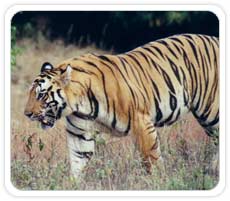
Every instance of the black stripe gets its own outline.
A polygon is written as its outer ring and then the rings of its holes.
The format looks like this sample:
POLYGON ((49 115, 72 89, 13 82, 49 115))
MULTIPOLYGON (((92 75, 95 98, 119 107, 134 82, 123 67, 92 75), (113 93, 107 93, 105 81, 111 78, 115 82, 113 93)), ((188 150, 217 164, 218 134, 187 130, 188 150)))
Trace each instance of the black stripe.
POLYGON ((212 37, 212 41, 216 44, 217 47, 219 47, 219 39, 215 37, 212 37))
MULTIPOLYGON (((218 69, 217 58, 217 54, 216 56, 217 51, 216 53, 214 46, 212 45, 214 44, 211 44, 213 51, 214 61, 216 69, 218 69)), ((219 50, 218 52, 219 53, 219 50)))
POLYGON ((199 93, 198 100, 194 108, 195 111, 199 108, 201 104, 202 94, 202 82, 201 77, 200 75, 200 79, 199 82, 200 80, 199 87, 199 93))
POLYGON ((158 40, 160 41, 155 41, 157 42, 165 46, 166 46, 166 47, 173 56, 178 59, 177 55, 175 53, 171 48, 169 44, 165 41, 163 40, 158 40))
MULTIPOLYGON (((41 78, 45 78, 44 77, 50 80, 51 78, 52 77, 46 74, 41 74, 39 75, 41 78)), ((41 82, 41 81, 40 80, 40 82, 41 82)))
MULTIPOLYGON (((134 62, 138 65, 142 72, 146 80, 147 80, 147 77, 144 71, 144 70, 141 65, 139 61, 132 55, 131 54, 127 54, 128 58, 129 57, 134 61, 136 61, 134 62)), ((145 86, 145 83, 144 85, 142 78, 141 80, 141 76, 140 79, 144 90, 147 96, 148 100, 150 99, 149 95, 145 86)), ((146 100, 143 94, 144 101, 146 102, 146 100)))
POLYGON ((128 75, 129 75, 125 64, 122 57, 118 56, 119 59, 121 63, 127 74, 128 75))
POLYGON ((189 101, 189 98, 187 92, 186 93, 184 89, 183 91, 183 96, 184 102, 184 106, 187 106, 189 101))
POLYGON ((128 115, 128 122, 126 130, 123 132, 126 134, 128 134, 129 130, 130 132, 131 124, 131 117, 130 110, 129 108, 128 115))
MULTIPOLYGON (((61 73, 62 74, 66 72, 67 68, 67 66, 65 69, 59 68, 59 69, 61 73)), ((72 68, 72 67, 71 66, 71 68, 72 68)))
POLYGON ((191 72, 191 78, 193 86, 192 91, 193 95, 192 93, 192 102, 193 102, 196 96, 198 89, 198 79, 195 68, 193 64, 191 64, 191 69, 190 74, 191 72), (192 69, 193 70, 194 78, 192 75, 192 69), (194 82, 195 80, 195 84, 194 82))
POLYGON ((103 73, 101 69, 99 69, 99 67, 95 64, 89 61, 81 60, 84 62, 94 67, 100 72, 102 79, 103 88, 106 101, 107 105, 107 111, 109 114, 109 102, 107 93, 106 89, 105 85, 106 86, 104 73, 103 73))
POLYGON ((184 46, 183 42, 177 37, 170 37, 170 39, 179 43, 183 46, 184 46))
MULTIPOLYGON (((145 78, 147 79, 147 76, 141 64, 136 57, 138 56, 134 53, 136 52, 131 52, 136 56, 130 55, 132 54, 127 54, 127 56, 128 56, 133 60, 134 60, 137 65, 138 65, 142 72, 145 78)), ((148 64, 148 61, 147 62, 148 64)))
POLYGON ((59 97, 63 100, 64 100, 64 99, 61 94, 61 89, 57 89, 57 93, 59 97))
MULTIPOLYGON (((139 86, 141 83, 140 83, 138 78, 139 76, 140 78, 140 74, 136 71, 138 73, 138 77, 137 77, 135 71, 134 73, 134 69, 128 62, 124 57, 123 59, 125 62, 129 67, 132 72, 133 75, 139 86)), ((128 75, 129 75, 129 74, 128 73, 128 75)))
POLYGON ((50 93, 53 101, 51 101, 48 103, 55 102, 55 104, 56 104, 60 103, 56 100, 55 99, 54 92, 52 90, 50 93))
MULTIPOLYGON (((131 65, 126 59, 127 58, 122 57, 125 62, 129 67, 129 68, 131 71, 135 79, 139 86, 140 85, 142 84, 140 83, 138 77, 140 78, 140 73, 134 69, 131 65), (138 76, 136 76, 136 72, 138 75, 138 76)), ((137 96, 135 91, 133 91, 133 94, 135 94, 135 96, 133 96, 134 104, 136 108, 139 108, 139 101, 137 101, 136 100, 136 96, 137 96)), ((145 103, 146 103, 145 100, 145 98, 143 93, 139 87, 137 89, 140 93, 142 96, 145 103)), ((137 100, 140 98, 138 97, 137 97, 137 100)), ((126 54, 125 56, 127 56, 126 54)), ((131 91, 131 88, 130 89, 131 91)))
POLYGON ((52 113, 46 113, 45 115, 46 117, 50 117, 55 118, 55 115, 52 113))
MULTIPOLYGON (((198 84, 197 80, 197 76, 196 71, 193 64, 191 63, 190 62, 188 58, 187 54, 182 48, 183 54, 183 56, 185 65, 187 68, 190 74, 191 80, 191 85, 192 99, 191 101, 193 102, 196 96, 197 90, 197 84, 198 84), (194 78, 193 76, 194 73, 194 78), (193 71, 193 75, 192 73, 193 71), (195 84, 194 82, 195 80, 195 84)), ((183 72, 184 79, 186 79, 185 76, 185 74, 182 68, 183 67, 180 67, 182 74, 183 72)))
POLYGON ((198 68, 200 65, 197 52, 196 47, 195 47, 193 42, 195 41, 191 42, 190 40, 187 40, 189 44, 190 45, 196 60, 198 64, 198 68))
POLYGON ((151 78, 151 82, 155 92, 156 92, 157 97, 160 102, 161 100, 161 99, 158 87, 157 86, 153 80, 151 78))
POLYGON ((91 111, 89 115, 90 116, 92 116, 94 112, 93 103, 92 99, 91 101, 91 97, 88 91, 87 94, 90 105, 90 109, 91 111))
POLYGON ((153 134, 151 133, 155 132, 155 127, 153 127, 149 132, 148 130, 148 135, 153 134))
POLYGON ((179 47, 172 41, 171 43, 173 44, 173 45, 181 55, 181 51, 179 47))
POLYGON ((152 67, 154 67, 158 72, 159 74, 160 72, 161 67, 158 65, 160 64, 158 64, 151 58, 150 57, 151 64, 152 62, 152 67))
POLYGON ((116 112, 115 107, 115 103, 113 100, 113 120, 111 125, 113 129, 115 129, 117 120, 116 119, 116 112))
POLYGON ((210 93, 208 100, 208 101, 205 108, 203 112, 203 116, 207 118, 211 112, 212 110, 211 111, 211 106, 213 102, 210 97, 211 95, 210 93))
POLYGON ((211 122, 207 122, 207 120, 202 117, 204 116, 198 116, 194 111, 193 114, 197 119, 202 126, 205 127, 209 127, 213 126, 219 122, 219 111, 218 111, 215 117, 211 122))
MULTIPOLYGON (((75 110, 72 114, 77 117, 81 119, 88 120, 94 120, 91 118, 92 117, 86 114, 81 113, 76 111, 75 110)), ((78 106, 77 105, 77 107, 78 107, 78 106)))
POLYGON ((177 100, 175 96, 170 93, 170 107, 173 112, 176 108, 177 106, 177 100))
POLYGON ((54 71, 47 71, 45 72, 47 75, 54 76, 58 74, 54 71))
POLYGON ((176 77, 180 84, 181 84, 181 81, 178 69, 175 63, 170 59, 166 56, 170 64, 171 68, 173 71, 176 77))
POLYGON ((73 127, 79 130, 84 131, 86 131, 84 129, 80 128, 72 123, 69 117, 67 116, 66 115, 66 119, 69 124, 73 127))
POLYGON ((77 67, 72 67, 73 70, 84 73, 88 74, 92 74, 97 75, 95 73, 87 71, 84 69, 78 67, 76 68, 77 67))
POLYGON ((54 100, 51 101, 46 104, 49 106, 52 104, 54 105, 52 106, 56 106, 60 103, 58 101, 54 100))
POLYGON ((149 68, 151 68, 151 65, 148 58, 149 58, 148 55, 149 57, 148 53, 146 56, 142 51, 132 51, 138 53, 139 54, 145 59, 146 63, 148 63, 149 68))
POLYGON ((88 94, 88 97, 90 97, 89 101, 92 101, 94 105, 94 110, 92 110, 90 115, 88 115, 92 117, 90 118, 93 119, 93 120, 97 118, 99 111, 99 104, 94 94, 91 89, 90 87, 87 94, 88 94))
POLYGON ((52 86, 53 88, 52 84, 49 88, 48 86, 47 92, 50 92, 48 91, 52 90, 52 86))
POLYGON ((157 102, 156 98, 154 98, 155 103, 156 113, 155 121, 156 123, 160 121, 163 116, 159 106, 158 100, 157 102))
POLYGON ((160 49, 160 48, 157 47, 153 45, 152 44, 151 48, 154 48, 160 55, 164 60, 164 55, 160 49))
POLYGON ((172 92, 175 94, 175 90, 170 78, 168 74, 162 69, 162 74, 165 81, 167 85, 171 91, 172 92))
POLYGON ((113 62, 106 57, 107 56, 101 55, 97 57, 99 58, 110 63, 113 62))
POLYGON ((64 108, 60 107, 59 106, 58 111, 56 117, 56 119, 60 119, 61 117, 62 112, 64 108))
POLYGON ((148 47, 141 47, 144 49, 159 59, 159 56, 153 51, 148 47))
POLYGON ((92 157, 93 153, 92 151, 86 152, 78 151, 74 151, 77 155, 77 157, 81 158, 85 158, 90 159, 92 157))
POLYGON ((187 34, 183 34, 183 36, 192 40, 193 40, 193 37, 191 35, 187 34))
POLYGON ((96 61, 97 60, 103 65, 99 65, 99 66, 103 66, 104 68, 104 66, 108 69, 110 70, 113 75, 115 80, 118 82, 117 77, 117 76, 114 71, 114 65, 112 65, 112 68, 110 65, 109 66, 107 62, 109 62, 109 64, 110 64, 112 63, 108 61, 110 61, 106 56, 102 55, 98 55, 92 54, 96 57, 96 61))
POLYGON ((213 121, 209 122, 208 126, 209 124, 209 126, 213 126, 219 122, 219 109, 213 121))
POLYGON ((208 117, 212 111, 211 109, 210 111, 208 107, 206 107, 204 111, 200 117, 203 121, 206 121, 208 117))
MULTIPOLYGON (((45 83, 45 80, 43 79, 37 79, 35 80, 34 81, 34 82, 41 83, 45 83)), ((41 74, 40 77, 42 77, 41 74)))
POLYGON ((201 65, 203 70, 203 74, 205 82, 205 87, 204 91, 207 91, 208 86, 209 82, 209 77, 207 73, 209 72, 207 72, 208 70, 208 65, 206 59, 204 59, 202 53, 201 55, 201 51, 200 54, 202 65, 201 65))
POLYGON ((180 108, 177 113, 175 118, 166 124, 169 125, 170 125, 177 121, 180 115, 180 108))
POLYGON ((117 80, 117 77, 114 72, 114 68, 110 66, 105 62, 103 60, 99 60, 101 64, 108 68, 111 72, 116 80, 117 80))
POLYGON ((66 130, 67 132, 72 135, 79 138, 80 140, 89 141, 95 141, 95 140, 91 138, 92 139, 86 139, 84 135, 78 134, 71 131, 67 129, 66 130))
POLYGON ((165 124, 169 125, 173 122, 170 121, 173 121, 172 118, 174 114, 174 110, 169 116, 169 117, 162 122, 158 123, 157 124, 158 127, 161 127, 165 125, 165 124))
MULTIPOLYGON (((205 48, 206 54, 208 58, 209 64, 211 64, 211 61, 209 51, 205 40, 202 36, 198 35, 198 36, 202 41, 205 48)), ((207 67, 208 67, 208 66, 207 65, 207 67)))
POLYGON ((148 130, 154 128, 154 126, 152 124, 145 129, 146 130, 148 130))
POLYGON ((176 119, 177 121, 180 116, 180 109, 179 109, 175 119, 174 121, 175 123, 176 119))

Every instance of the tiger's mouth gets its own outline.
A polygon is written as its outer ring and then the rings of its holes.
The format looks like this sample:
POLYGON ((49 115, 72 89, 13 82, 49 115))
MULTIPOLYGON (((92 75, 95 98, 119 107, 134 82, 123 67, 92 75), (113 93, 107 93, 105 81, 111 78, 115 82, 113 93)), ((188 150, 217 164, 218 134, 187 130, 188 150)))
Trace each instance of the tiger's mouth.
POLYGON ((47 130, 45 129, 52 128, 54 125, 55 121, 49 121, 44 119, 40 121, 42 129, 47 130))
POLYGON ((39 119, 39 121, 41 124, 41 128, 45 130, 49 128, 52 128, 53 127, 55 123, 57 118, 56 117, 52 111, 50 109, 47 113, 46 111, 44 115, 41 116, 43 117, 39 119))

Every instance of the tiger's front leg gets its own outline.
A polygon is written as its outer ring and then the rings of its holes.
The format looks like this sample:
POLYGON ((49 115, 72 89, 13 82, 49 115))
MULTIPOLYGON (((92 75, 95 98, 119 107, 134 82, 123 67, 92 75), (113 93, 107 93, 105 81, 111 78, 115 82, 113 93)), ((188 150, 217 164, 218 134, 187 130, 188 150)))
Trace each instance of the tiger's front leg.
POLYGON ((93 155, 95 150, 95 144, 93 126, 93 122, 89 120, 85 120, 77 117, 73 115, 70 115, 66 117, 67 128, 66 126, 67 136, 67 143, 69 151, 69 156, 71 168, 71 172, 75 178, 77 178, 86 165, 93 155))

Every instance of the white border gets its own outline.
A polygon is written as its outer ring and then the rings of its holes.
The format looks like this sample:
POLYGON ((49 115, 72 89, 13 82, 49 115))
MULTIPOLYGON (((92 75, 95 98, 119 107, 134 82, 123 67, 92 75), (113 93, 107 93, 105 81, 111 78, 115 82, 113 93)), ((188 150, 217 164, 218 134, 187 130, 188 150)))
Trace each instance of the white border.
POLYGON ((85 196, 89 197, 96 196, 143 196, 141 197, 153 196, 216 196, 222 193, 225 187, 225 174, 226 176, 225 167, 225 124, 225 72, 225 49, 225 13, 221 8, 215 5, 14 5, 8 9, 5 15, 5 187, 12 195, 19 196, 85 196), (10 39, 11 35, 10 33, 11 19, 18 11, 45 11, 81 11, 85 10, 90 11, 98 10, 103 11, 110 11, 115 10, 126 11, 130 10, 147 11, 175 11, 173 10, 182 11, 209 11, 215 13, 219 20, 220 50, 220 126, 220 175, 219 182, 216 187, 210 190, 200 191, 196 190, 186 191, 182 190, 178 191, 173 190, 171 191, 164 190, 160 191, 65 191, 49 191, 19 190, 13 186, 11 182, 10 153, 10 146, 11 148, 10 140, 11 126, 10 122, 11 106, 10 88, 11 84, 10 63, 10 39))

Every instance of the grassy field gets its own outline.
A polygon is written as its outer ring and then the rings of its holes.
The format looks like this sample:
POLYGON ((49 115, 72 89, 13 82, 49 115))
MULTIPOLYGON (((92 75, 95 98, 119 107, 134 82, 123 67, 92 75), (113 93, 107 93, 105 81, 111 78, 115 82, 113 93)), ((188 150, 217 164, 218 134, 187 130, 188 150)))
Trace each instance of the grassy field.
POLYGON ((166 172, 162 173, 158 168, 154 168, 153 174, 147 174, 141 163, 141 158, 135 146, 129 136, 121 138, 113 137, 109 135, 104 135, 97 138, 97 152, 83 172, 80 178, 74 179, 70 174, 70 169, 68 155, 66 145, 66 136, 64 130, 64 120, 57 121, 56 127, 47 131, 43 131, 37 123, 29 121, 23 114, 24 108, 29 87, 33 79, 40 71, 40 67, 45 61, 49 61, 55 65, 62 60, 71 57, 89 52, 103 53, 103 50, 99 50, 92 46, 90 47, 80 48, 76 46, 66 46, 60 41, 49 42, 43 39, 41 39, 35 42, 28 39, 24 39, 16 43, 22 52, 16 58, 16 66, 12 69, 11 104, 11 179, 14 186, 19 189, 30 190, 124 190, 160 190, 167 189, 171 190, 198 189, 212 189, 218 182, 219 176, 218 157, 214 157, 217 150, 212 139, 206 136, 201 128, 190 114, 172 126, 159 129, 162 154, 164 159, 166 172))

